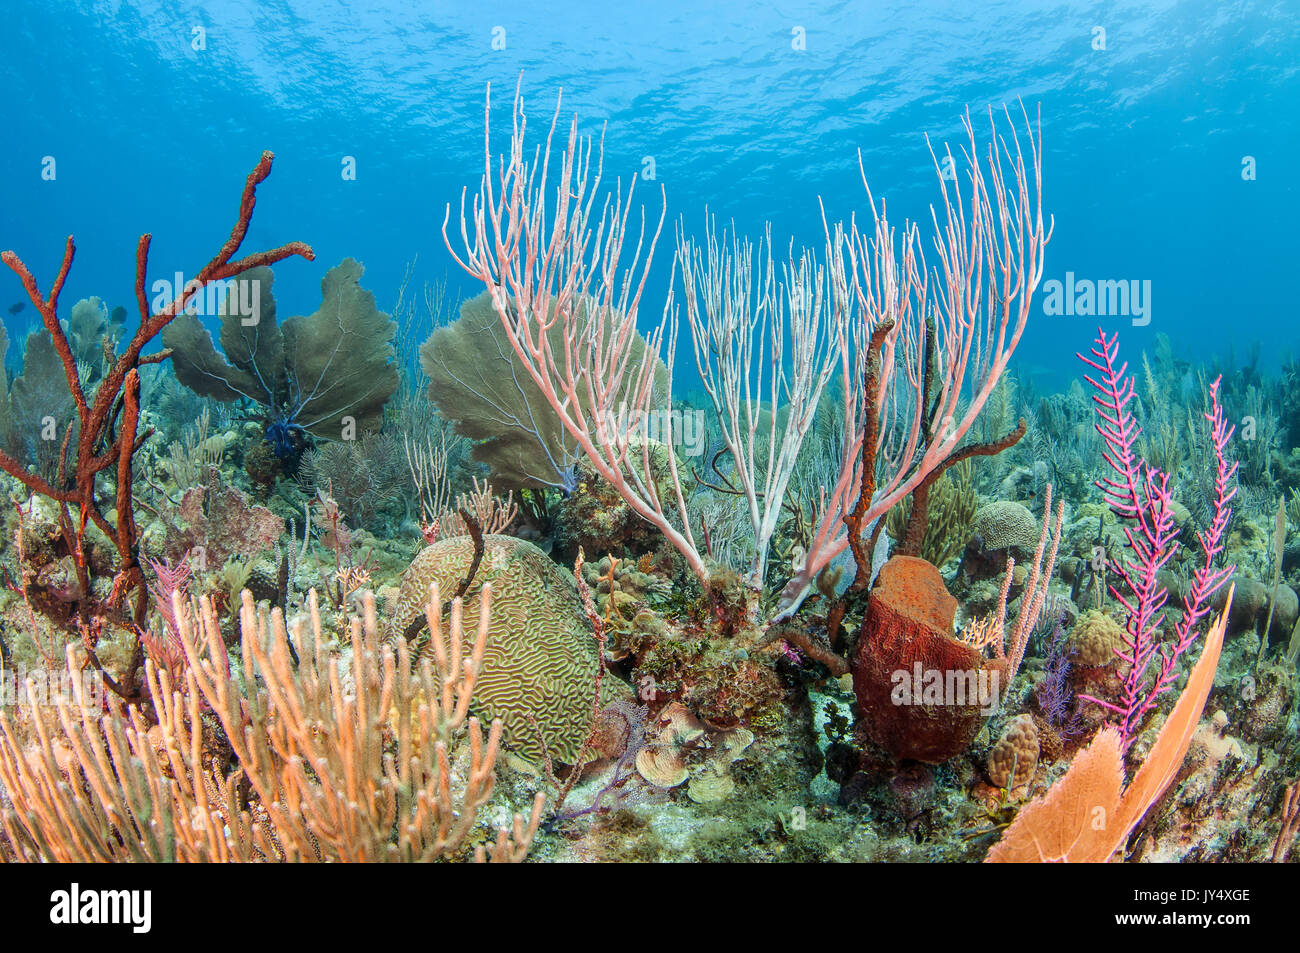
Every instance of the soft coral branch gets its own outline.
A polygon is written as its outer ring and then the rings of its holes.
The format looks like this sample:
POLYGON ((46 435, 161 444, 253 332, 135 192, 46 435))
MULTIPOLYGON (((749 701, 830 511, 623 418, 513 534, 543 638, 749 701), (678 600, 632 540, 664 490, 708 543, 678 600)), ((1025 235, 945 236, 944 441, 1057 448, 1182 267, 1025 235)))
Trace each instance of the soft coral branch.
POLYGON ((1134 394, 1134 380, 1126 375, 1128 363, 1118 364, 1118 336, 1099 330, 1090 357, 1077 355, 1098 374, 1084 376, 1097 392, 1093 398, 1100 421, 1095 426, 1108 448, 1102 455, 1115 475, 1096 481, 1116 515, 1129 521, 1123 529, 1132 557, 1115 563, 1115 570, 1127 593, 1114 586, 1109 589, 1128 614, 1123 646, 1115 655, 1126 664, 1118 704, 1087 696, 1081 696, 1119 715, 1119 728, 1127 745, 1156 704, 1158 697, 1174 686, 1178 658, 1197 640, 1196 625, 1209 613, 1209 599, 1232 573, 1234 566, 1215 568, 1214 559, 1223 551, 1222 539, 1232 512, 1228 505, 1237 490, 1231 486, 1238 464, 1228 462, 1226 448, 1234 430, 1225 420, 1218 396, 1220 379, 1209 388, 1210 409, 1204 416, 1210 424, 1216 462, 1216 480, 1210 527, 1197 534, 1204 557, 1183 597, 1183 617, 1174 625, 1172 641, 1162 639, 1168 593, 1157 577, 1179 551, 1178 533, 1168 475, 1141 459, 1134 448, 1140 429, 1128 406, 1134 394), (1158 671, 1148 680, 1147 673, 1158 658, 1158 671))

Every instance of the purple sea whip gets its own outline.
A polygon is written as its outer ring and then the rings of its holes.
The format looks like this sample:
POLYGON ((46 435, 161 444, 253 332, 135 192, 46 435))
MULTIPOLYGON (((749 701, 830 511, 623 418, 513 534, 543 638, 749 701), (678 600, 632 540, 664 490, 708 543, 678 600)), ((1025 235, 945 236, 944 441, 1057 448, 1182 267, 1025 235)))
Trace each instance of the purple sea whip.
POLYGON ((1157 576, 1180 549, 1168 475, 1139 457, 1133 446, 1141 430, 1127 405, 1134 395, 1134 378, 1126 376, 1127 362, 1117 368, 1118 334, 1109 337, 1100 329, 1091 351, 1094 358, 1076 355, 1097 372, 1100 380, 1084 375, 1097 392, 1093 398, 1100 421, 1095 427, 1109 448, 1103 455, 1116 475, 1097 482, 1112 510, 1127 522, 1123 529, 1133 558, 1117 560, 1116 573, 1128 591, 1126 596, 1114 585, 1109 589, 1128 614, 1123 647, 1115 652, 1126 664, 1118 704, 1085 695, 1080 696, 1118 715, 1118 727, 1127 746, 1162 694, 1174 686, 1178 658, 1197 640, 1196 625, 1209 613, 1211 597, 1233 572, 1234 566, 1215 568, 1214 559, 1223 549, 1223 536, 1232 513, 1228 505, 1237 492, 1232 483, 1239 464, 1227 461, 1226 448, 1234 429, 1227 424, 1218 398, 1220 377, 1209 386, 1210 410, 1203 415, 1210 424, 1216 472, 1211 525, 1197 534, 1204 557, 1183 597, 1183 616, 1173 627, 1173 640, 1166 642, 1161 636, 1168 593, 1157 576), (1158 670, 1148 679, 1148 671, 1158 658, 1158 670))

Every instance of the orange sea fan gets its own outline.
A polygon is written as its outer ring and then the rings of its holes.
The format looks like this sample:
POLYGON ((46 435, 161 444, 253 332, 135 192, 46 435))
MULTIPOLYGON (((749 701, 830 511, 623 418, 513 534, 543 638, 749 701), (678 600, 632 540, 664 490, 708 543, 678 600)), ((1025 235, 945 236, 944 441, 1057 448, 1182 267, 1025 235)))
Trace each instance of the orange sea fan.
POLYGON ((1206 636, 1203 650, 1179 699, 1162 727, 1150 752, 1128 786, 1124 787, 1123 747, 1119 731, 1113 727, 1104 728, 1076 758, 1064 776, 1046 794, 1025 807, 988 854, 986 862, 1106 862, 1117 852, 1151 806, 1159 799, 1180 770, 1213 683, 1233 594, 1230 590, 1226 605, 1206 636))

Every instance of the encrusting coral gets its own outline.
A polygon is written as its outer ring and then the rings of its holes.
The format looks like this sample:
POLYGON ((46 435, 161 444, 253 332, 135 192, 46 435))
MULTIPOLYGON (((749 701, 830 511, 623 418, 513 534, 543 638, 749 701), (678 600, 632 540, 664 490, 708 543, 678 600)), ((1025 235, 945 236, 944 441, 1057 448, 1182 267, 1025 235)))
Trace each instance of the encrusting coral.
POLYGON ((166 557, 177 561, 192 555, 201 569, 220 567, 231 556, 262 552, 274 545, 285 531, 285 521, 264 507, 252 504, 241 490, 223 483, 215 467, 206 472, 203 483, 186 490, 174 511, 167 511, 162 519, 163 537, 157 548, 166 557))

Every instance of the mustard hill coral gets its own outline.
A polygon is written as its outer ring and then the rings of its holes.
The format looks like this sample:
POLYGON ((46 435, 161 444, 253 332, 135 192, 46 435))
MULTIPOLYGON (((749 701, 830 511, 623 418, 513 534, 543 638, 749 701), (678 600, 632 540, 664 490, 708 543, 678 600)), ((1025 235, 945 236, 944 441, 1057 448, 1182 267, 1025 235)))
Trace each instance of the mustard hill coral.
POLYGON ((1088 668, 1110 665, 1116 660, 1115 651, 1123 647, 1124 630, 1121 624, 1101 610, 1087 610, 1078 617, 1070 636, 1070 644, 1075 654, 1078 666, 1088 668))
POLYGON ((671 583, 660 576, 640 571, 637 562, 630 560, 615 560, 607 555, 595 563, 584 563, 583 574, 592 591, 597 607, 610 625, 620 626, 627 623, 635 614, 637 607, 650 603, 652 599, 661 598, 671 592, 671 583), (611 577, 611 561, 613 561, 613 572, 611 577))
POLYGON ((989 777, 995 788, 1015 790, 1025 787, 1033 778, 1040 754, 1040 744, 1037 729, 1032 716, 1025 714, 1012 719, 989 754, 987 768, 989 777))

